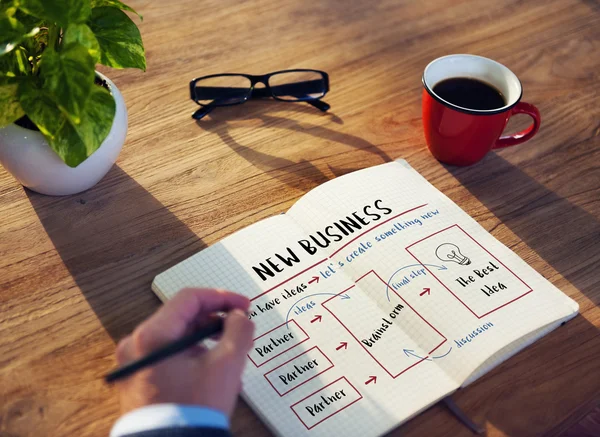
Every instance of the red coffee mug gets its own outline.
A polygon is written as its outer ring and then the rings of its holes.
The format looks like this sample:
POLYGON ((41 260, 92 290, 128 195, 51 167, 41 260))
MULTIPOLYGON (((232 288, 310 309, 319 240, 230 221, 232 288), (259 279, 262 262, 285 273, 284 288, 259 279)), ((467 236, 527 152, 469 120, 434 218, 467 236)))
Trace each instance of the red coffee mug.
POLYGON ((538 131, 541 121, 539 110, 535 106, 520 101, 522 94, 522 86, 516 75, 502 64, 480 56, 459 54, 442 57, 431 62, 423 72, 422 115, 426 140, 429 149, 436 159, 442 162, 459 166, 471 165, 479 161, 491 150, 520 144, 532 138, 538 131), (433 90, 436 84, 447 79, 460 77, 473 78, 492 85, 503 94, 507 105, 500 108, 489 110, 477 110, 458 106, 442 99, 433 90), (522 113, 531 116, 534 122, 526 129, 518 133, 506 136, 501 135, 511 115, 522 113))

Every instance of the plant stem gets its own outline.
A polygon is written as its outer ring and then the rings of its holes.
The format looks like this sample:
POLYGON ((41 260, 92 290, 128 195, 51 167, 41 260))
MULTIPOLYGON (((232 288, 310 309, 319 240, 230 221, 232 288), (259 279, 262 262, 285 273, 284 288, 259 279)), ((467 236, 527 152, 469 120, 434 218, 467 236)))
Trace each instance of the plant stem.
POLYGON ((49 31, 48 38, 48 46, 56 50, 58 49, 59 38, 60 34, 60 28, 56 25, 50 25, 49 28, 48 33, 49 31))

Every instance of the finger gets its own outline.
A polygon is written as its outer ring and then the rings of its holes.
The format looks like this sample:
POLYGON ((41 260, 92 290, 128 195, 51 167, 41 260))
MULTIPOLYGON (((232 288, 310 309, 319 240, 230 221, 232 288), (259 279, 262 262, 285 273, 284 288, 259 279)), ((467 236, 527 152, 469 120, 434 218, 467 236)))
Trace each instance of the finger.
MULTIPOLYGON (((202 329, 208 325, 214 322, 223 322, 223 318, 217 313, 210 313, 212 314, 204 315, 202 314, 198 317, 191 323, 188 326, 186 334, 188 334, 196 331, 202 329)), ((219 332, 213 336, 209 337, 210 339, 214 341, 216 336, 220 338, 221 332, 219 332)))
POLYGON ((117 346, 115 353, 117 362, 119 365, 123 365, 134 360, 135 358, 132 341, 132 336, 130 335, 120 340, 117 346))
POLYGON ((215 348, 209 352, 211 360, 209 360, 215 364, 211 367, 218 367, 220 376, 218 384, 221 388, 221 402, 220 409, 230 416, 234 408, 241 384, 241 378, 247 359, 246 355, 253 343, 254 327, 254 323, 250 321, 245 313, 239 310, 233 310, 226 317, 224 329, 221 340, 217 344, 215 348))
POLYGON ((254 323, 248 319, 247 315, 242 311, 237 309, 228 313, 225 320, 224 329, 220 340, 216 347, 217 352, 225 355, 234 359, 240 359, 242 363, 245 362, 245 358, 253 343, 254 323))
POLYGON ((207 347, 203 345, 196 345, 191 347, 185 351, 186 356, 189 358, 197 359, 208 351, 207 347))
POLYGON ((214 342, 218 342, 221 339, 222 335, 223 334, 219 333, 209 337, 210 340, 214 342))
POLYGON ((135 330, 133 336, 133 341, 138 353, 147 353, 165 344, 180 338, 189 331, 190 325, 194 326, 196 319, 217 311, 229 311, 233 309, 247 310, 249 303, 248 298, 231 292, 213 289, 184 289, 162 307, 158 311, 135 330))
MULTIPOLYGON (((165 304, 153 317, 158 321, 171 322, 171 326, 175 326, 183 331, 191 324, 195 323, 198 318, 218 311, 222 311, 226 312, 238 308, 245 311, 248 309, 250 303, 247 297, 232 292, 214 289, 183 289, 170 301, 165 304)), ((178 331, 176 335, 182 335, 178 331)))

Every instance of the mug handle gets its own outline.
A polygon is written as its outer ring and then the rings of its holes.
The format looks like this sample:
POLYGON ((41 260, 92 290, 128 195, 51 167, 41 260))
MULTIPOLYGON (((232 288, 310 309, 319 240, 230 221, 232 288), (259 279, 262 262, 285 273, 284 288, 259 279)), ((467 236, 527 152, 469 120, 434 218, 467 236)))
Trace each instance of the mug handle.
POLYGON ((511 109, 511 116, 517 114, 527 114, 533 119, 533 123, 529 127, 522 131, 509 135, 500 137, 492 149, 497 149, 516 145, 527 141, 533 137, 538 132, 541 122, 541 118, 539 110, 533 105, 524 102, 520 102, 511 109))

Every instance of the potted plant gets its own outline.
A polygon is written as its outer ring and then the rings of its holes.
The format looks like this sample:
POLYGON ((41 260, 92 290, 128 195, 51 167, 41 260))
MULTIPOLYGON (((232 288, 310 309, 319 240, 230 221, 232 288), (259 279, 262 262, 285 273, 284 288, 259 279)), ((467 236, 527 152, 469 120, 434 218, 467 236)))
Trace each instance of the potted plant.
POLYGON ((73 194, 87 189, 96 184, 113 165, 124 143, 127 129, 127 112, 121 93, 111 81, 94 69, 97 63, 115 68, 138 68, 145 71, 146 65, 144 49, 138 28, 124 11, 136 12, 118 0, 0 0, 0 163, 23 185, 37 192, 53 195, 73 194))

